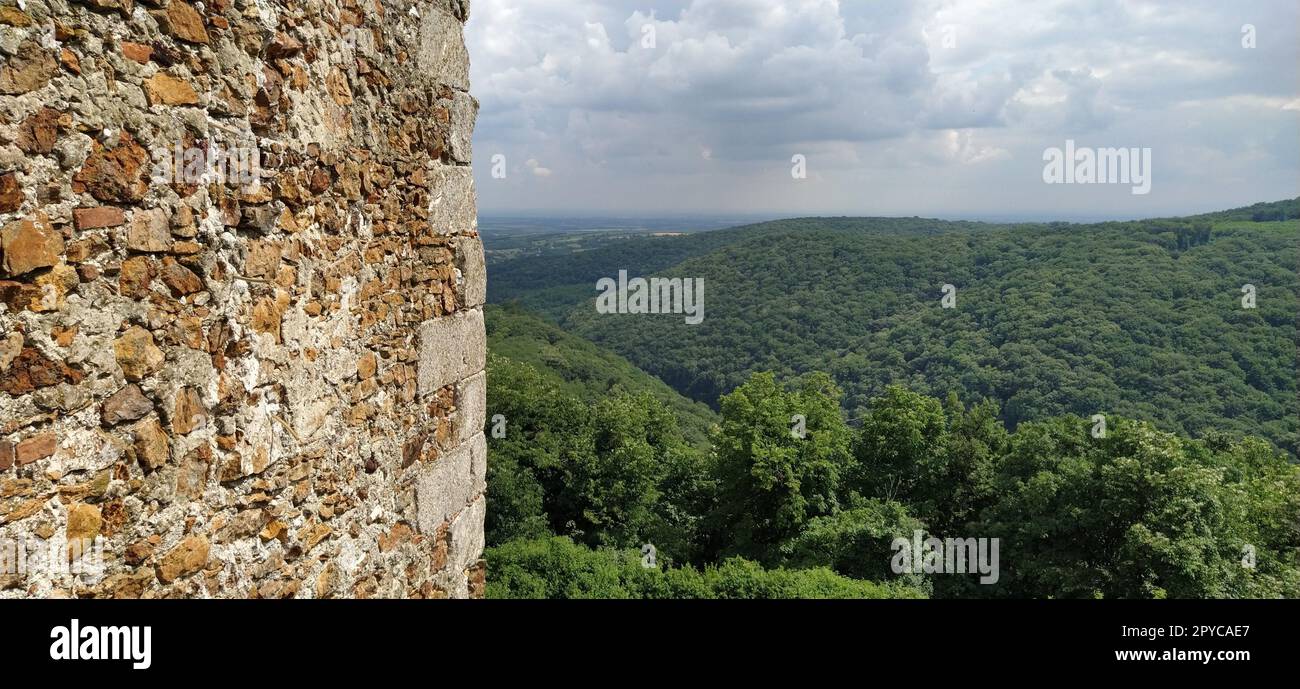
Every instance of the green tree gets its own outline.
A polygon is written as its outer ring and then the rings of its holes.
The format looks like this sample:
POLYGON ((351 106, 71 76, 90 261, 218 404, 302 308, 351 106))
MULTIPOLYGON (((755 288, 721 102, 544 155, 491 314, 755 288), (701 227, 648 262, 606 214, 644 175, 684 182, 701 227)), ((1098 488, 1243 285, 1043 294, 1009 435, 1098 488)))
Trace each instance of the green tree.
MULTIPOLYGON (((920 492, 933 483, 944 470, 947 435, 943 408, 937 400, 910 391, 900 386, 889 386, 881 397, 872 400, 854 444, 856 463, 852 486, 864 496, 899 501, 909 504, 933 502, 920 492)), ((927 504, 925 512, 934 509, 927 504)))
POLYGON ((838 491, 842 475, 850 460, 851 435, 840 413, 840 391, 824 373, 809 376, 798 391, 788 391, 777 384, 772 373, 758 373, 721 400, 722 424, 714 439, 720 493, 714 525, 730 536, 727 551, 765 560, 774 558, 773 547, 797 534, 811 518, 833 513, 839 506, 838 491))

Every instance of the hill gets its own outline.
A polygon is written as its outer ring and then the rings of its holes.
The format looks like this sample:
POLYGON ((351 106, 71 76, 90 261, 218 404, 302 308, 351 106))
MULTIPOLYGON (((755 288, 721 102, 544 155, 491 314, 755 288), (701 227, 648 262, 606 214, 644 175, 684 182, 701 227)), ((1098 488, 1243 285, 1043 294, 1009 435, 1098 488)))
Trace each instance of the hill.
POLYGON ((716 415, 707 405, 687 399, 659 380, 632 365, 626 359, 544 321, 515 306, 489 306, 485 310, 489 349, 493 354, 533 366, 540 374, 549 378, 564 392, 589 402, 600 399, 618 389, 633 395, 647 393, 670 409, 678 421, 684 438, 693 445, 706 447, 708 430, 717 420, 716 415))
POLYGON ((1253 222, 1248 218, 1289 214, 1289 201, 1190 218, 1082 225, 1061 223, 1004 225, 903 218, 813 218, 772 222, 682 237, 637 238, 578 254, 508 262, 495 266, 490 277, 494 299, 546 305, 542 312, 567 330, 607 347, 690 398, 712 404, 757 371, 770 370, 789 380, 823 369, 845 390, 845 406, 854 418, 891 383, 939 397, 954 391, 964 400, 997 402, 1008 425, 1066 414, 1114 413, 1152 421, 1160 429, 1200 437, 1212 431, 1259 435, 1294 453, 1297 435, 1295 320, 1300 298, 1296 269, 1300 221, 1253 222), (680 316, 598 315, 592 305, 595 281, 623 269, 631 274, 704 278, 707 316, 699 326, 686 325, 680 316), (1257 309, 1243 308, 1243 285, 1254 285, 1257 309), (941 305, 945 284, 956 287, 955 309, 941 305))

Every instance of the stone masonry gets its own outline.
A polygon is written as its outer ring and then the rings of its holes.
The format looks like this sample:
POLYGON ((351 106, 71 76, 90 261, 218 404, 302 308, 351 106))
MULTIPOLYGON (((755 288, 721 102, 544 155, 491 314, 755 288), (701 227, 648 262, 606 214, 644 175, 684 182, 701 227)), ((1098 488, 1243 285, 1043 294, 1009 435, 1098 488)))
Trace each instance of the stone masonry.
POLYGON ((468 93, 468 60, 462 36, 469 0, 0 0, 0 597, 473 597, 482 595, 485 468, 485 271, 469 164, 477 103, 468 93))

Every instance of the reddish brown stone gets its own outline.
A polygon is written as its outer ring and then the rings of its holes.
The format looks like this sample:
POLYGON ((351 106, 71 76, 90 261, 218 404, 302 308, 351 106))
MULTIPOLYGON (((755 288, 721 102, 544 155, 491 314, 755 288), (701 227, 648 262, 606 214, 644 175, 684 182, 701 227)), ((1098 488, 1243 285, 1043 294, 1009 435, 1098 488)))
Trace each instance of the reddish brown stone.
POLYGON ((119 275, 119 293, 123 296, 135 299, 143 299, 148 296, 153 273, 151 262, 147 256, 134 256, 123 262, 119 275))
POLYGON ((192 271, 171 257, 171 256, 164 257, 160 278, 165 285, 171 290, 174 296, 182 296, 202 291, 204 287, 202 280, 192 271))
POLYGON ((28 219, 12 222, 0 230, 0 248, 3 252, 3 259, 0 263, 0 275, 10 277, 24 274, 37 269, 55 265, 64 250, 64 243, 62 235, 50 226, 47 219, 40 217, 34 220, 28 219))
POLYGON ((147 151, 136 143, 128 133, 122 132, 117 146, 110 149, 95 141, 92 146, 92 153, 74 178, 74 191, 87 191, 98 200, 108 202, 139 202, 149 187, 143 178, 144 167, 149 159, 147 151))
POLYGON ((190 84, 185 81, 160 72, 144 82, 144 89, 151 105, 195 105, 199 104, 198 94, 190 84))
POLYGON ((6 470, 13 466, 15 462, 15 446, 9 441, 0 439, 0 471, 6 470))
POLYGON ((0 175, 0 212, 9 212, 14 211, 20 208, 25 198, 25 196, 20 186, 14 173, 8 173, 10 174, 0 175))
POLYGON ((8 306, 11 310, 16 311, 28 310, 31 304, 38 301, 41 296, 39 288, 32 284, 10 281, 0 280, 0 301, 8 306))
POLYGON ((116 360, 129 381, 138 381, 161 368, 165 360, 165 354, 154 344, 152 333, 138 326, 133 326, 114 342, 116 360))
POLYGON ((150 46, 138 43, 123 41, 120 45, 121 53, 129 59, 141 64, 145 64, 150 60, 153 50, 150 46))
POLYGON ((202 17, 197 10, 187 3, 180 0, 171 0, 161 21, 162 27, 167 33, 180 40, 192 43, 209 44, 209 37, 204 26, 202 17))
POLYGON ((84 374, 62 363, 49 359, 34 348, 27 347, 12 361, 7 369, 0 372, 0 391, 16 396, 26 394, 40 388, 49 387, 65 382, 77 384, 84 378, 84 374))
POLYGON ((79 59, 74 52, 66 48, 62 48, 60 52, 60 61, 63 66, 71 72, 78 75, 82 74, 79 59))
POLYGON ((97 207, 73 209, 74 223, 78 230, 84 230, 119 226, 125 223, 125 216, 121 208, 111 206, 101 206, 97 207))
POLYGON ((15 453, 17 465, 22 466, 53 455, 58 448, 57 439, 54 433, 43 433, 23 440, 17 444, 15 453))
POLYGON ((197 391, 187 386, 176 393, 174 408, 171 420, 174 433, 181 435, 185 435, 206 424, 207 418, 207 413, 197 391))
POLYGON ((165 465, 170 457, 169 445, 167 436, 156 419, 148 418, 137 423, 133 428, 135 439, 133 446, 137 460, 141 467, 149 471, 155 470, 165 465))
MULTIPOLYGON (((181 577, 196 573, 206 565, 209 555, 210 545, 207 540, 199 536, 190 536, 185 539, 163 557, 156 569, 157 578, 164 583, 169 583, 181 577)), ((174 5, 180 0, 173 0, 174 5)))
POLYGON ((29 154, 47 154, 51 153, 57 140, 58 124, 60 113, 52 108, 42 107, 23 121, 19 129, 17 140, 17 144, 22 151, 29 154))
POLYGON ((105 425, 111 426, 125 422, 138 420, 153 410, 153 403, 145 397, 137 385, 130 384, 108 398, 101 407, 101 422, 105 425))
POLYGON ((20 44, 13 57, 7 57, 0 67, 0 95, 14 95, 27 93, 45 86, 58 70, 58 62, 49 50, 32 40, 28 40, 20 44))

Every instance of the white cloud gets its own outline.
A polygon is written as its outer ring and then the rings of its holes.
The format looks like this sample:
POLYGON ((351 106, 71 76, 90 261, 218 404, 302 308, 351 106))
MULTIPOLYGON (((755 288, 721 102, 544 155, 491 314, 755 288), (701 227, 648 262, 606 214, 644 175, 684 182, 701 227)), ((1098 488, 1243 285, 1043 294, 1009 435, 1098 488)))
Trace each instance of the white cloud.
POLYGON ((1119 193, 1103 202, 1116 213, 1138 215, 1180 212, 1293 195, 1300 181, 1297 100, 1297 8, 1293 3, 1188 1, 1176 3, 1103 0, 981 0, 872 3, 826 0, 683 0, 651 3, 632 0, 476 0, 467 31, 474 93, 482 103, 474 147, 481 153, 529 158, 532 174, 495 181, 479 166, 480 206, 486 211, 514 209, 837 212, 884 213, 1096 213, 1099 198, 1041 187, 1041 151, 1070 137, 1096 145, 1153 147, 1164 181, 1146 198, 1119 193), (1176 161, 1201 164, 1211 160, 1242 180, 1240 188, 1223 190, 1213 169, 1165 169, 1176 161), (809 157, 809 185, 790 185, 787 162, 795 151, 809 157), (1256 49, 1241 48, 1239 27, 1248 21, 1259 27, 1256 49), (537 184, 554 169, 564 170, 564 185, 537 184), (653 27, 653 47, 643 47, 646 25, 653 27), (864 188, 892 190, 889 194, 863 193, 864 188))

